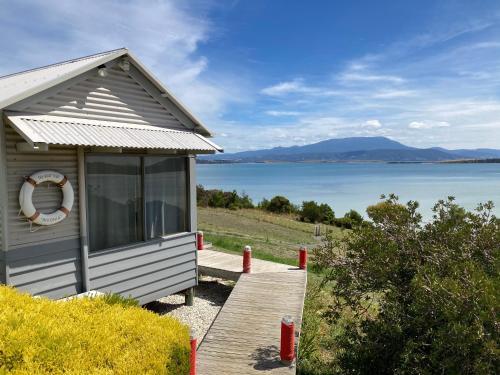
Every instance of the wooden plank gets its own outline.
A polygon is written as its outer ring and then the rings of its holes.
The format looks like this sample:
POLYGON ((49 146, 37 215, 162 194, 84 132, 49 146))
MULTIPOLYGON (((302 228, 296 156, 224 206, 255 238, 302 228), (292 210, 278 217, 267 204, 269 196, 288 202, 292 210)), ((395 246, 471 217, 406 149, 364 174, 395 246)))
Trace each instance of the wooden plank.
POLYGON ((198 252, 200 270, 232 274, 239 276, 238 282, 198 349, 198 375, 217 374, 255 374, 264 373, 273 375, 297 373, 294 364, 287 366, 280 363, 279 356, 281 318, 285 315, 290 315, 294 318, 296 326, 296 344, 298 345, 307 278, 307 273, 294 267, 253 259, 252 274, 241 274, 241 256, 206 250, 198 252))

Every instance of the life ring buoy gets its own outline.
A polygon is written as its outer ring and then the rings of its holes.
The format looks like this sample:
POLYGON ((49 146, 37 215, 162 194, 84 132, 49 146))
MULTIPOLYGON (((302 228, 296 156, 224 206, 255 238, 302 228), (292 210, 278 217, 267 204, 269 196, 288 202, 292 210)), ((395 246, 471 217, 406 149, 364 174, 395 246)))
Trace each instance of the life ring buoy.
POLYGON ((26 178, 19 195, 19 202, 23 213, 28 219, 30 221, 38 225, 47 226, 59 223, 68 216, 72 208, 74 201, 74 194, 72 186, 66 176, 56 171, 47 170, 43 170, 37 172, 26 178), (35 208, 32 201, 32 197, 35 187, 44 182, 52 182, 62 189, 63 196, 63 200, 60 208, 51 213, 42 213, 35 208))

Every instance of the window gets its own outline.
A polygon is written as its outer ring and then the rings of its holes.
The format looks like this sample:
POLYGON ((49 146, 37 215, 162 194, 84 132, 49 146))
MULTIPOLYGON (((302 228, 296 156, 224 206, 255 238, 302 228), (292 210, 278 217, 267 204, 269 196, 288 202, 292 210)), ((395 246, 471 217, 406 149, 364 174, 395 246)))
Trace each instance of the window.
POLYGON ((157 157, 147 157, 144 159, 145 169, 145 182, 144 186, 145 190, 146 214, 146 238, 151 239, 163 236, 167 234, 182 232, 187 231, 187 196, 186 165, 185 160, 179 158, 157 157))
POLYGON ((170 234, 188 231, 187 190, 187 177, 186 158, 178 157, 162 157, 158 156, 144 157, 138 156, 88 155, 86 161, 86 171, 89 241, 90 251, 100 250, 157 238, 170 234))

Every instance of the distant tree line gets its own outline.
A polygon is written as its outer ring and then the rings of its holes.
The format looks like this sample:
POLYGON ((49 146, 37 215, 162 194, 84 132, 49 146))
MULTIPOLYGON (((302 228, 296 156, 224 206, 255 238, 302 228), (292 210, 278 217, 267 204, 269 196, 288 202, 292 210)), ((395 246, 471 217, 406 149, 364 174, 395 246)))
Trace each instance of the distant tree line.
POLYGON ((321 223, 336 226, 342 228, 351 229, 363 224, 363 216, 354 210, 351 210, 342 217, 336 217, 334 211, 328 204, 324 203, 319 204, 315 201, 305 201, 300 205, 295 205, 286 197, 279 195, 269 199, 264 198, 262 201, 255 205, 250 197, 245 193, 239 194, 234 190, 231 192, 224 191, 217 189, 206 189, 201 185, 197 185, 197 204, 202 207, 223 208, 234 210, 248 208, 256 208, 273 213, 282 214, 295 215, 299 221, 314 223, 321 223))

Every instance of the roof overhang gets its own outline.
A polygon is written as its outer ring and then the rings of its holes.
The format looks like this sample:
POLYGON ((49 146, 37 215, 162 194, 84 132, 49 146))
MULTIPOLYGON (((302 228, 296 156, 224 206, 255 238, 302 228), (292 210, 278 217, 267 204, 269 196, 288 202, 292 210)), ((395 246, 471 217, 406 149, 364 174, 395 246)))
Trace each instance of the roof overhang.
POLYGON ((194 132, 172 130, 156 126, 136 125, 86 119, 69 118, 46 115, 26 115, 13 112, 6 112, 5 116, 10 124, 31 146, 38 148, 44 145, 60 145, 83 146, 114 148, 122 148, 154 150, 183 151, 191 153, 214 153, 218 151, 223 152, 222 148, 201 135, 194 132))

